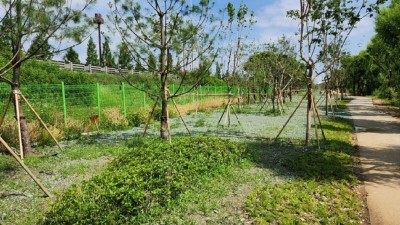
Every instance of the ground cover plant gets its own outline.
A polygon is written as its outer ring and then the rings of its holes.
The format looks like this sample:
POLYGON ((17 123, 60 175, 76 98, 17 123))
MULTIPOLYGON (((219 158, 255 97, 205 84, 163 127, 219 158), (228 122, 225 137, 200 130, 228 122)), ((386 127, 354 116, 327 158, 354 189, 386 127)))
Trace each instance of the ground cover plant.
POLYGON ((43 224, 113 224, 137 224, 150 223, 159 215, 163 208, 167 208, 179 195, 198 183, 201 176, 214 173, 219 168, 237 163, 246 155, 246 147, 230 142, 208 137, 197 137, 193 138, 181 138, 172 144, 151 140, 144 140, 138 143, 134 142, 130 144, 131 150, 114 161, 103 174, 95 177, 89 181, 73 187, 64 192, 63 196, 52 205, 43 224))
POLYGON ((287 224, 358 224, 363 221, 362 214, 362 204, 356 191, 357 185, 357 179, 354 170, 354 164, 353 155, 356 151, 350 142, 352 127, 350 120, 338 118, 328 120, 324 120, 324 128, 329 139, 320 149, 305 149, 296 153, 292 151, 291 156, 281 159, 281 165, 291 173, 293 177, 281 183, 269 184, 255 189, 248 197, 246 201, 246 208, 254 220, 256 224, 274 224, 278 223, 287 224))
MULTIPOLYGON (((35 148, 35 154, 24 159, 25 163, 36 174, 46 187, 54 193, 58 193, 75 183, 79 183, 90 178, 94 175, 100 173, 111 160, 118 155, 127 150, 125 145, 116 143, 97 145, 92 142, 83 139, 69 143, 64 143, 64 150, 59 153, 55 147, 35 148)), ((43 197, 43 193, 10 155, 0 154, 0 178, 2 182, 0 184, 0 224, 36 224, 38 220, 45 211, 51 199, 43 197)))

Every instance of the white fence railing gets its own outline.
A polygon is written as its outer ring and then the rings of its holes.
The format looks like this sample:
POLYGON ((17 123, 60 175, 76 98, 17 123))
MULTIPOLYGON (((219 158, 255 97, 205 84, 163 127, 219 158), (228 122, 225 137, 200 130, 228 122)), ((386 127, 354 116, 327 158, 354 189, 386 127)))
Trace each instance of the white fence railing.
POLYGON ((57 65, 61 68, 66 69, 73 71, 86 71, 90 73, 92 73, 103 72, 109 74, 140 74, 140 73, 132 69, 121 69, 104 66, 105 67, 89 65, 81 64, 75 64, 71 62, 57 61, 52 61, 50 62, 57 65))

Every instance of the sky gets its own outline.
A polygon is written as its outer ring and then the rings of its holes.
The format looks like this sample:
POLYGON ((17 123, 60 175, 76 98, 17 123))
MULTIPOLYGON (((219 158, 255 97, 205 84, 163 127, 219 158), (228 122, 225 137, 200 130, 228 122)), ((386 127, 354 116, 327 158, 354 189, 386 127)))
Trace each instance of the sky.
MULTIPOLYGON (((273 42, 283 35, 290 37, 293 41, 297 41, 299 39, 294 35, 298 28, 298 22, 286 17, 286 11, 293 9, 297 9, 299 6, 299 0, 230 0, 237 8, 241 1, 248 6, 249 10, 254 12, 257 21, 249 35, 250 39, 258 43, 268 43, 273 42)), ((356 54, 361 50, 365 49, 371 37, 374 33, 374 18, 364 18, 353 31, 348 39, 348 43, 344 49, 352 54, 356 54)), ((104 18, 107 20, 105 15, 111 13, 108 4, 109 0, 98 0, 96 4, 86 13, 90 16, 97 12, 102 13, 104 18)), ((85 63, 87 45, 87 41, 74 48, 79 54, 81 62, 85 63)), ((120 41, 117 34, 110 33, 104 26, 103 30, 107 35, 115 38, 111 40, 111 49, 115 50, 120 41)), ((215 9, 223 9, 229 1, 217 0, 216 1, 215 9)), ((94 28, 92 36, 96 44, 98 39, 96 30, 94 28)), ((73 0, 75 5, 79 5, 83 1, 77 0, 73 0)))

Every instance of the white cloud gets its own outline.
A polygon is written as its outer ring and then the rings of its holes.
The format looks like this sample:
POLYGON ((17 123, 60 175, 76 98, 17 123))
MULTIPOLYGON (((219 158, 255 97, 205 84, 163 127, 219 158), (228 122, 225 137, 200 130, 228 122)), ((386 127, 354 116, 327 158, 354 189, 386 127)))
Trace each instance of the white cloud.
POLYGON ((362 20, 358 23, 356 27, 349 36, 348 39, 348 44, 344 47, 353 54, 357 54, 360 50, 366 49, 367 45, 374 34, 375 32, 375 20, 376 19, 367 17, 362 20))
POLYGON ((260 43, 275 41, 283 35, 290 37, 294 36, 298 26, 296 21, 286 16, 286 12, 290 10, 298 8, 298 1, 288 0, 276 0, 271 3, 269 3, 264 6, 259 10, 255 12, 256 16, 257 23, 254 30, 255 31, 260 43))

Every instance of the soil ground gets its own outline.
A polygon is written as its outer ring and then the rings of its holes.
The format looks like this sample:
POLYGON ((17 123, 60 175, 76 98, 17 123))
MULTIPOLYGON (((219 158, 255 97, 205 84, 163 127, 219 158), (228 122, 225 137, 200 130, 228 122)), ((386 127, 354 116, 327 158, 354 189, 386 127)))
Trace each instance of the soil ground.
POLYGON ((394 117, 399 118, 400 118, 400 108, 395 106, 386 105, 382 99, 373 99, 373 104, 377 109, 394 117))
POLYGON ((399 136, 400 132, 400 120, 389 115, 400 116, 400 109, 393 107, 382 105, 380 101, 375 101, 377 104, 375 108, 370 97, 354 97, 348 106, 353 118, 359 146, 362 166, 362 174, 364 179, 371 224, 373 225, 382 224, 388 225, 395 224, 399 224, 400 218, 400 204, 399 206, 400 199, 400 140, 399 136))

